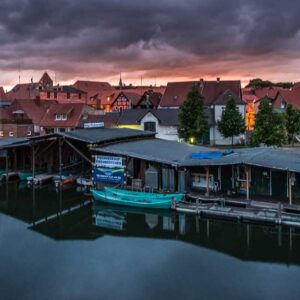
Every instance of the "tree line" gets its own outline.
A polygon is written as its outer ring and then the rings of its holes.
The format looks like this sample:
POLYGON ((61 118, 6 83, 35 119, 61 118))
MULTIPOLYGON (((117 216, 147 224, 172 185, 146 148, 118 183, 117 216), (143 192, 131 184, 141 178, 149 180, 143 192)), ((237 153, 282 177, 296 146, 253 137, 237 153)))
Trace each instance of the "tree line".
MULTIPOLYGON (((286 143, 294 145, 296 135, 300 133, 300 111, 288 103, 284 112, 276 112, 268 98, 261 100, 256 116, 255 125, 249 141, 249 146, 257 146, 261 145, 272 146, 281 146, 286 143)), ((179 121, 178 136, 189 143, 203 143, 204 137, 208 134, 209 128, 208 117, 205 111, 203 96, 199 92, 198 87, 194 86, 187 96, 187 100, 182 104, 179 116, 179 121)), ((233 146, 234 137, 246 132, 245 120, 239 111, 234 99, 230 97, 227 102, 225 108, 222 112, 221 119, 217 121, 217 126, 220 133, 226 138, 231 138, 231 143, 233 146)))

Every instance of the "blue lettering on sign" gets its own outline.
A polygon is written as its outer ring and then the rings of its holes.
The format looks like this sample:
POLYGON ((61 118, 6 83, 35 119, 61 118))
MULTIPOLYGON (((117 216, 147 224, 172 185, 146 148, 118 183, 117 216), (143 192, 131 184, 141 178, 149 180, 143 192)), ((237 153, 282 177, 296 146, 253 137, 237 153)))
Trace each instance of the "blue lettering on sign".
POLYGON ((125 171, 124 168, 97 168, 97 167, 93 169, 93 178, 94 182, 98 182, 117 183, 123 183, 125 179, 125 174, 124 176, 125 171))

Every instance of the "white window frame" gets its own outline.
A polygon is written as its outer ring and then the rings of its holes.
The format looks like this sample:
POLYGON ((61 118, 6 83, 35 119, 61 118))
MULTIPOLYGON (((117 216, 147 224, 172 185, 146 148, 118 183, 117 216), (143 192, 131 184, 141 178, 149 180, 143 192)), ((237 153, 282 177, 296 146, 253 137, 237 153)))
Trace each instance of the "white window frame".
POLYGON ((10 131, 9 134, 10 137, 13 137, 14 136, 14 132, 12 131, 10 131))
POLYGON ((56 114, 56 116, 55 120, 60 121, 58 120, 62 120, 62 115, 60 114, 56 114))
POLYGON ((32 131, 30 130, 27 131, 27 136, 31 136, 32 135, 32 131))
POLYGON ((0 131, 0 137, 3 137, 4 135, 4 131, 0 131))

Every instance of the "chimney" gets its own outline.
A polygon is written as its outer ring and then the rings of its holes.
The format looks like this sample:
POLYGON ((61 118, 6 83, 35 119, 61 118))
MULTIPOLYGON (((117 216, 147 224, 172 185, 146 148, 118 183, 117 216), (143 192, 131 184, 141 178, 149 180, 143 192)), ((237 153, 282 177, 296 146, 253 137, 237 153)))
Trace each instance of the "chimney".
POLYGON ((219 84, 220 80, 220 77, 217 77, 217 81, 219 84))
POLYGON ((204 79, 202 78, 200 78, 199 83, 199 87, 202 88, 204 87, 204 79))
POLYGON ((146 94, 146 109, 149 109, 150 104, 150 100, 148 99, 150 99, 150 95, 148 94, 146 94))
POLYGON ((101 99, 99 98, 97 98, 97 110, 100 110, 101 106, 101 99))

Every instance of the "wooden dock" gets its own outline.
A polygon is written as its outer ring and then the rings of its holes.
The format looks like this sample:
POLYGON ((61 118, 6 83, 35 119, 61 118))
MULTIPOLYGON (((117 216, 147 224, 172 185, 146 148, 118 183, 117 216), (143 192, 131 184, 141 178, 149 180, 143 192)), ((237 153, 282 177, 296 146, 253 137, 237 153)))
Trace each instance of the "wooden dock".
POLYGON ((18 176, 19 176, 17 171, 9 171, 11 172, 3 173, 0 175, 0 181, 8 181, 13 178, 18 178, 18 176))
POLYGON ((279 204, 280 205, 270 203, 264 206, 264 202, 260 203, 255 202, 253 205, 246 205, 242 207, 233 206, 225 202, 219 203, 209 203, 207 199, 207 202, 200 201, 196 203, 185 202, 181 202, 172 208, 176 210, 176 211, 184 213, 202 215, 219 218, 226 219, 231 219, 239 221, 258 222, 262 223, 279 224, 290 226, 300 227, 300 208, 290 208, 285 205, 279 204))
POLYGON ((27 180, 29 184, 38 185, 40 185, 47 182, 51 181, 55 175, 56 174, 39 174, 41 175, 37 175, 33 177, 28 177, 27 180))

